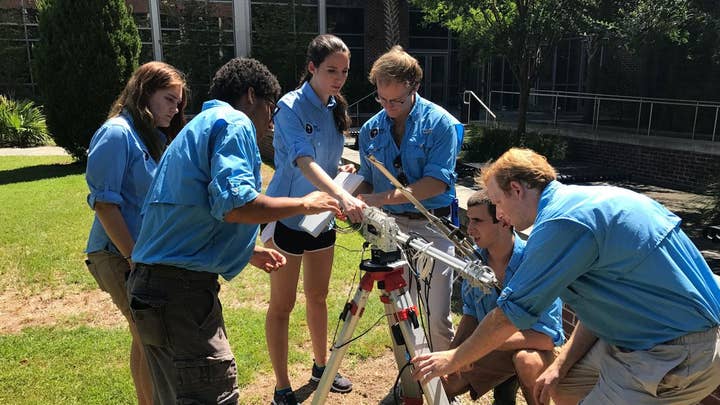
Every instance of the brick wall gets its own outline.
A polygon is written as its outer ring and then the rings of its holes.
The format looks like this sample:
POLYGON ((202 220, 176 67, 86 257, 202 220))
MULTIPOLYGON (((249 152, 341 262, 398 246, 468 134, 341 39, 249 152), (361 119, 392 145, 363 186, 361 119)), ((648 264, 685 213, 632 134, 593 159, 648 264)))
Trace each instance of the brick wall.
MULTIPOLYGON (((573 330, 576 323, 576 318, 574 312, 566 306, 564 306, 563 311, 563 326, 567 337, 569 337, 573 330)), ((718 387, 713 393, 702 401, 701 400, 701 405, 720 405, 720 387, 718 387)))
POLYGON ((687 191, 704 192, 707 184, 717 181, 720 170, 720 156, 689 151, 665 149, 651 146, 568 137, 568 156, 570 160, 586 162, 613 168, 623 172, 635 181, 687 191))

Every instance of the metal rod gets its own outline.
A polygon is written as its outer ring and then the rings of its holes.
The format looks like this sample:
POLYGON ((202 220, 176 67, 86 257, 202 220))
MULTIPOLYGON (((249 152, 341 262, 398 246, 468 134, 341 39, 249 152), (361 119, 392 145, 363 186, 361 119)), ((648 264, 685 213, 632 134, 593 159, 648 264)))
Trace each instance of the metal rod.
POLYGON ((654 104, 652 101, 650 104, 649 118, 648 123, 647 135, 650 136, 651 127, 654 104))
POLYGON ((720 107, 717 107, 716 110, 714 121, 713 132, 712 137, 712 141, 715 141, 715 137, 717 125, 718 117, 718 112, 720 109, 720 107))
POLYGON ((693 126, 691 137, 691 139, 695 140, 694 139, 694 135, 695 135, 697 119, 698 115, 698 111, 699 107, 698 104, 696 104, 694 117, 693 126))

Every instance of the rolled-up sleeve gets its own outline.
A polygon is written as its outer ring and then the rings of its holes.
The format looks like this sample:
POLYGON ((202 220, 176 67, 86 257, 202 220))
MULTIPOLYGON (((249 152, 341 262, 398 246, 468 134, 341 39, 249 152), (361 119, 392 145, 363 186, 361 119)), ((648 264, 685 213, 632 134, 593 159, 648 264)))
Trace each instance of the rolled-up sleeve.
POLYGON ((127 164, 129 151, 129 134, 126 129, 118 125, 104 125, 94 136, 95 141, 88 154, 86 173, 86 181, 90 190, 87 200, 90 207, 94 209, 96 202, 105 202, 119 205, 124 201, 121 192, 127 164))
POLYGON ((584 225, 565 219, 558 219, 542 223, 533 230, 527 243, 524 259, 513 277, 502 291, 497 301, 499 307, 518 329, 529 329, 535 324, 542 313, 547 309, 566 287, 589 270, 591 265, 597 260, 598 252, 597 243, 591 231, 584 225))
POLYGON ((433 138, 431 150, 429 151, 427 163, 423 169, 423 177, 433 177, 445 183, 449 186, 453 184, 455 180, 455 160, 457 155, 458 145, 458 134, 455 126, 443 119, 439 124, 445 127, 436 127, 432 133, 433 138))
POLYGON ((555 346, 560 346, 565 342, 565 338, 562 323, 562 302, 558 297, 551 305, 548 309, 541 314, 538 320, 531 328, 531 329, 549 336, 552 340, 555 346))
POLYGON ((211 181, 208 187, 210 209, 211 215, 220 221, 224 219, 225 214, 235 208, 240 207, 256 199, 259 193, 256 189, 256 181, 252 164, 253 159, 248 158, 258 153, 253 143, 249 141, 249 137, 255 137, 254 131, 245 126, 229 124, 226 130, 230 135, 223 136, 212 153, 210 168, 211 174, 211 181))
POLYGON ((287 149, 290 160, 295 165, 297 159, 304 156, 308 156, 315 159, 315 151, 313 146, 306 133, 305 125, 295 112, 290 109, 287 105, 282 105, 275 116, 274 120, 276 143, 281 143, 287 149))

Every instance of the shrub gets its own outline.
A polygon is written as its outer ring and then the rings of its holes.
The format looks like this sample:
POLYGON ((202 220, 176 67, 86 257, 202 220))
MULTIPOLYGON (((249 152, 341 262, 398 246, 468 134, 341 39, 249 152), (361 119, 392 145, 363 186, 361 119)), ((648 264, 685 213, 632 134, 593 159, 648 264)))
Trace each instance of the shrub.
POLYGON ((567 143, 562 137, 532 132, 528 132, 522 135, 516 131, 503 128, 493 128, 471 125, 466 128, 466 132, 461 160, 471 162, 484 162, 496 159, 511 147, 524 147, 532 149, 545 156, 551 161, 559 161, 565 158, 567 150, 567 143))
POLYGON ((50 139, 48 135, 45 118, 40 108, 31 101, 27 100, 23 100, 17 101, 0 94, 0 147, 29 147, 47 144, 50 139))
POLYGON ((43 0, 38 2, 39 12, 39 40, 35 49, 35 67, 37 72, 38 86, 43 97, 48 126, 55 143, 65 149, 77 159, 84 160, 89 141, 95 130, 104 122, 111 105, 137 66, 140 49, 140 40, 137 28, 124 0, 43 0))

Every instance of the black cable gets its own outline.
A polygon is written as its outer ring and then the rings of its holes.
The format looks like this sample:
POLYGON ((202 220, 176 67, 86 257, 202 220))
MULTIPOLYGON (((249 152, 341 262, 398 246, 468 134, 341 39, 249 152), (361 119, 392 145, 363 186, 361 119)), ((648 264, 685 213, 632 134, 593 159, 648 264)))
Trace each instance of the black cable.
POLYGON ((399 398, 398 397, 398 392, 397 388, 402 374, 405 369, 406 368, 413 364, 409 361, 402 367, 401 367, 397 375, 395 382, 393 386, 393 398, 395 402, 396 405, 402 405, 399 398))
MULTIPOLYGON (((360 268, 358 267, 354 273, 352 281, 346 297, 346 303, 350 302, 350 297, 354 287, 356 285, 355 281, 359 273, 360 268)), ((335 330, 333 336, 332 345, 334 346, 336 339, 339 326, 341 317, 336 322, 335 330)), ((364 256, 367 247, 367 243, 363 243, 363 248, 358 252, 361 252, 361 261, 364 256)))
POLYGON ((338 346, 333 343, 332 349, 338 349, 351 343, 360 338, 369 332, 375 327, 376 327, 381 320, 390 315, 386 314, 382 316, 376 321, 376 322, 363 332, 359 335, 338 346))

